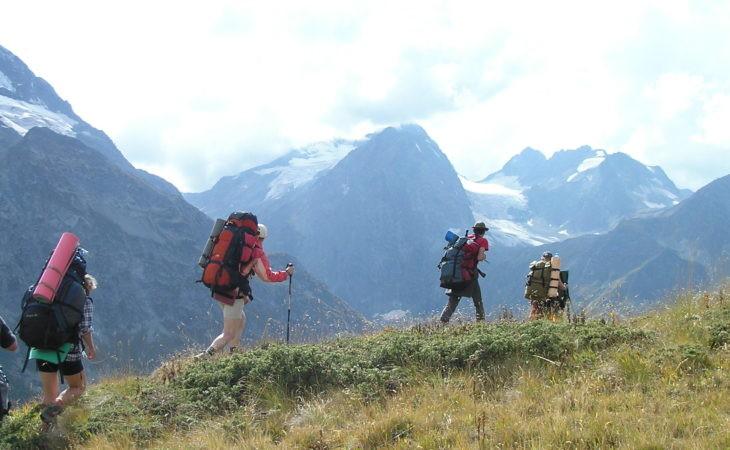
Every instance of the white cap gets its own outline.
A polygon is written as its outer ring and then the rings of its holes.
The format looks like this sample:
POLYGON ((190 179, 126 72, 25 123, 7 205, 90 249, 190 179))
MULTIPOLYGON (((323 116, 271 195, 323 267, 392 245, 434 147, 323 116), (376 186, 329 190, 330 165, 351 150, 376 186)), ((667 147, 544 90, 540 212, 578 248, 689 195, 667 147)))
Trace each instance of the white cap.
POLYGON ((258 224, 258 237, 262 239, 265 239, 268 235, 268 231, 267 227, 263 224, 258 224))

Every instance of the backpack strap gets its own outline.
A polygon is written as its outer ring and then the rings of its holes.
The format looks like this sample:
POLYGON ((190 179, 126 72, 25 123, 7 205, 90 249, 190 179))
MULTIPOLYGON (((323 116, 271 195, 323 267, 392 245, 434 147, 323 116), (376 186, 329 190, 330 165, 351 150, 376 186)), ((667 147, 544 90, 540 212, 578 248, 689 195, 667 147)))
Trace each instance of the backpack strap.
POLYGON ((30 358, 29 357, 31 351, 31 347, 29 346, 28 345, 25 358, 21 372, 21 373, 25 372, 28 363, 30 358))

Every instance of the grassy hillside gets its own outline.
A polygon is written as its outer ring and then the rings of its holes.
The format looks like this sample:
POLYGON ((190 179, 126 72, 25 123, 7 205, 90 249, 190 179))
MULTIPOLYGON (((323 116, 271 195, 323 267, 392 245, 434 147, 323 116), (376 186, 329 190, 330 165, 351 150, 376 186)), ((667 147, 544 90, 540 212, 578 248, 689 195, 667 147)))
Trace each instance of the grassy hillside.
POLYGON ((92 386, 81 402, 65 411, 54 433, 39 434, 38 408, 27 404, 0 427, 0 447, 21 448, 76 446, 82 448, 270 448, 278 445, 289 448, 498 448, 730 448, 730 299, 721 293, 683 295, 672 307, 624 322, 592 320, 584 324, 504 323, 390 331, 364 337, 343 339, 317 345, 265 345, 246 353, 199 362, 183 357, 167 363, 151 377, 120 377, 92 386))

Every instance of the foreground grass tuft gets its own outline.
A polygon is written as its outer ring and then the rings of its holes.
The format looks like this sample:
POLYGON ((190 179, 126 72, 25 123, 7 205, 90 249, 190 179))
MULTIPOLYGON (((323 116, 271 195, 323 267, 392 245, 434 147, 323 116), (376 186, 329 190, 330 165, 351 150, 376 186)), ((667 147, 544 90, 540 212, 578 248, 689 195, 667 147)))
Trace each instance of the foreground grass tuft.
POLYGON ((721 296, 686 294, 672 307, 620 323, 593 321, 579 325, 544 322, 473 325, 440 328, 427 326, 311 345, 267 344, 242 354, 198 361, 183 357, 168 362, 150 377, 122 377, 94 385, 79 403, 65 411, 54 434, 39 434, 38 408, 26 406, 15 412, 0 428, 0 448, 56 448, 73 447, 104 448, 268 448, 277 446, 318 449, 343 448, 491 448, 495 447, 618 448, 728 448, 730 412, 729 342, 730 306, 721 296))

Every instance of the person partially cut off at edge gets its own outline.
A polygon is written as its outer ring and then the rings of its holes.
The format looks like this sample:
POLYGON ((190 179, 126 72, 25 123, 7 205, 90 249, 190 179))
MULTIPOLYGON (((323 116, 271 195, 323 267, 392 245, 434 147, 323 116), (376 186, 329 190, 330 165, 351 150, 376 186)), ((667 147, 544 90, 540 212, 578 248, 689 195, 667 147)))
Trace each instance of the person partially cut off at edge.
MULTIPOLYGON (((240 349, 240 340, 246 324, 246 318, 243 306, 251 302, 252 294, 249 286, 248 292, 240 292, 238 288, 222 294, 214 292, 213 297, 221 308, 223 313, 223 332, 216 337, 205 351, 196 355, 195 358, 204 358, 212 355, 228 346, 232 354, 240 349)), ((258 244, 254 251, 251 261, 245 266, 241 268, 240 274, 248 278, 254 274, 262 281, 268 283, 283 282, 295 272, 292 265, 281 271, 273 271, 270 266, 269 260, 263 248, 263 242, 268 236, 268 228, 264 225, 259 223, 257 235, 258 244)))
POLYGON ((485 315, 481 291, 478 280, 479 276, 478 271, 478 262, 486 260, 486 253, 489 249, 489 244, 487 240, 484 236, 488 229, 484 222, 477 222, 473 228, 474 234, 468 236, 469 241, 464 247, 465 253, 462 268, 468 270, 472 277, 472 282, 464 288, 460 290, 455 290, 449 289, 445 292, 448 296, 448 302, 442 312, 440 319, 441 323, 448 323, 456 309, 462 297, 468 297, 472 298, 475 308, 477 321, 484 321, 485 315))
MULTIPOLYGON (((12 352, 16 351, 18 347, 16 338, 1 316, 0 317, 0 348, 12 352)), ((4 416, 8 414, 9 406, 9 402, 8 398, 9 392, 9 386, 5 374, 3 373, 2 366, 0 366, 0 422, 3 420, 4 416)))

